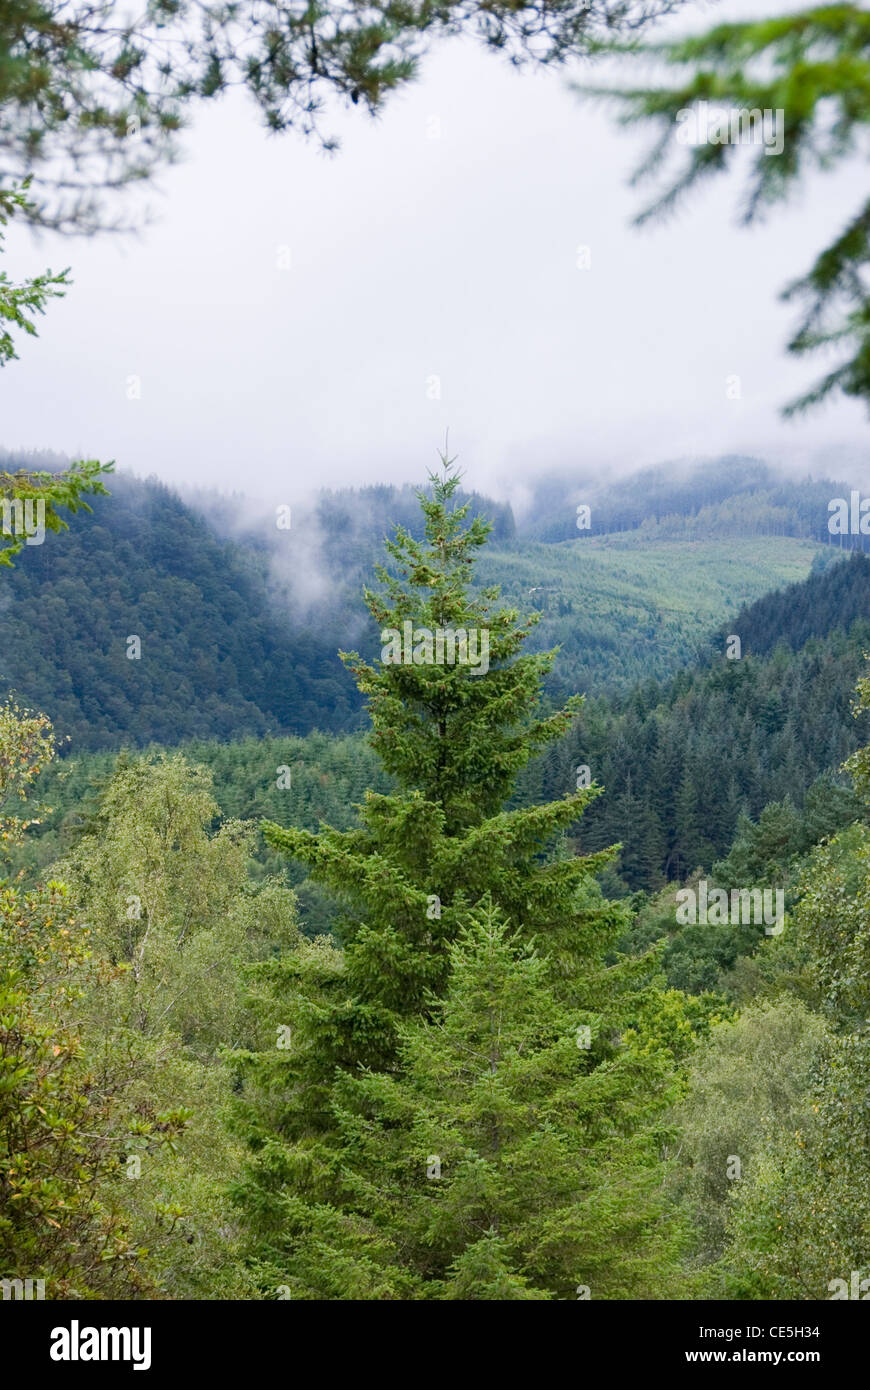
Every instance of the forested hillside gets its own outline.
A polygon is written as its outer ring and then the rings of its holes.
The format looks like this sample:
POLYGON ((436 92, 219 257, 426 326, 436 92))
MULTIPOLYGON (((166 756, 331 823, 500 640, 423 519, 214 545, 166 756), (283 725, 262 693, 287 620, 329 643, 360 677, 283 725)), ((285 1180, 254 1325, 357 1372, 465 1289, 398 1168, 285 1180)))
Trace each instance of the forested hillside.
MULTIPOLYGON (((853 715, 854 692, 870 643, 870 577, 870 560, 855 554, 743 609, 731 626, 745 644, 740 660, 726 659, 724 628, 691 666, 663 683, 646 678, 627 697, 588 697, 579 718, 563 740, 529 765, 517 781, 515 805, 560 797, 576 786, 581 766, 606 792, 586 809, 577 841, 587 851, 621 843, 622 851, 607 879, 610 892, 652 891, 699 868, 708 869, 730 850, 743 818, 756 820, 770 803, 789 802, 797 816, 811 787, 816 789, 809 844, 853 819, 857 808, 839 770, 844 760, 870 737, 866 714, 853 715)), ((367 790, 388 791, 390 782, 363 733, 337 738, 318 734, 185 743, 186 755, 213 772, 215 798, 224 816, 316 829, 321 819, 348 829, 367 790)), ((52 765, 38 786, 38 798, 51 806, 16 863, 45 866, 83 833, 99 792, 116 761, 111 755, 73 753, 52 765)), ((305 931, 321 930, 334 919, 334 908, 307 881, 301 889, 305 931)), ((284 871, 274 855, 259 841, 256 854, 262 872, 284 871)), ((290 882, 298 887, 306 878, 300 866, 289 867, 290 882)))
MULTIPOLYGON (((1 676, 4 688, 51 714, 57 733, 78 750, 260 734, 338 733, 363 727, 362 703, 336 652, 356 646, 371 656, 379 650, 379 636, 362 603, 361 590, 396 511, 419 534, 419 522, 411 516, 412 489, 376 488, 320 495, 311 510, 294 513, 289 530, 277 527, 275 511, 252 518, 240 499, 202 499, 208 513, 198 512, 161 484, 113 477, 110 497, 94 497, 92 513, 73 516, 62 545, 25 546, 8 575, 0 610, 1 676)), ((557 703, 575 691, 624 692, 646 675, 665 677, 694 659, 701 643, 724 618, 769 589, 806 576, 817 552, 810 541, 772 536, 759 553, 747 539, 672 541, 633 535, 625 547, 588 536, 551 546, 515 539, 511 510, 471 495, 469 515, 496 512, 495 540, 480 568, 480 582, 501 584, 507 600, 543 615, 532 643, 538 651, 559 643, 562 649, 546 684, 546 695, 557 703)))
POLYGON ((565 1299, 583 1287, 601 1298, 824 1296, 830 1260, 856 1263, 866 1146, 830 1095, 861 1095, 866 1059, 849 1041, 865 1012, 862 909, 867 879, 868 687, 870 560, 856 555, 743 609, 733 623, 746 649, 729 661, 720 632, 702 659, 662 684, 648 679, 623 699, 572 700, 555 712, 539 696, 552 656, 524 649, 531 628, 466 581, 486 528, 447 506, 457 483, 448 477, 425 503, 428 525, 422 543, 400 531, 393 554, 407 559, 369 601, 379 619, 487 623, 495 664, 479 679, 458 668, 347 659, 370 706, 371 734, 188 741, 183 751, 99 752, 53 760, 49 723, 8 704, 0 714, 0 791, 21 809, 2 823, 10 872, 0 944, 16 987, 4 1000, 31 1068, 11 1072, 0 1127, 28 1178, 14 1226, 0 1230, 0 1252, 13 1269, 25 1246, 58 1297, 111 1290, 131 1298, 565 1299), (715 891, 783 891, 782 936, 751 922, 681 921, 675 903, 705 877, 715 891), (90 1056, 101 1057, 100 1132, 85 1130, 74 1097, 90 1056), (79 1236, 72 1246, 39 1221, 50 1197, 62 1232, 72 1210, 79 1236), (87 1156, 100 1202, 63 1146, 70 1132, 87 1156), (124 1281, 108 1280, 99 1250, 126 1260, 124 1281), (835 1214, 818 1184, 820 1154, 838 1194, 835 1214), (57 968, 76 983, 71 1002, 51 993, 57 968), (58 1090, 45 1024, 63 1061, 58 1090), (743 1165, 739 1188, 727 1172, 735 1152, 743 1165), (576 776, 582 759, 605 791, 576 776), (774 1216, 798 1193, 787 1227, 774 1216), (445 735, 459 761, 437 757, 445 735), (59 1175, 43 1195, 44 1163, 59 1175))
POLYGON ((110 496, 94 498, 92 514, 73 517, 63 545, 27 546, 6 578, 0 614, 0 672, 5 683, 31 704, 49 710, 59 734, 69 736, 77 750, 119 744, 173 743, 191 737, 228 737, 273 731, 303 732, 324 722, 337 731, 359 721, 359 702, 338 661, 335 650, 315 628, 301 621, 292 628, 274 609, 269 594, 268 567, 261 553, 216 538, 205 521, 163 484, 114 477, 110 496), (131 636, 140 638, 141 656, 129 657, 131 636))
POLYGON ((866 713, 853 717, 854 691, 870 649, 870 560, 859 554, 743 610, 729 630, 742 638, 742 657, 730 661, 725 654, 725 629, 718 635, 715 654, 665 683, 644 682, 624 701, 588 701, 577 727, 537 772, 534 794, 554 795, 574 785, 576 769, 584 764, 607 791, 584 816, 580 843, 590 849, 621 841, 620 872, 628 887, 653 889, 700 866, 709 868, 731 845, 741 816, 758 817, 766 803, 788 799, 798 808, 808 790, 821 774, 835 775, 845 759, 870 737, 866 713))
POLYGON ((542 618, 531 639, 532 648, 543 651, 558 644, 560 651, 545 687, 549 696, 558 701, 577 691, 592 694, 625 692, 648 677, 662 678, 694 662, 706 648, 709 637, 723 618, 774 587, 806 578, 815 557, 828 558, 810 542, 772 536, 761 550, 749 539, 718 540, 713 532, 705 540, 681 541, 589 537, 559 544, 520 543, 484 556, 479 567, 481 582, 499 585, 506 597, 520 609, 538 611, 542 618))

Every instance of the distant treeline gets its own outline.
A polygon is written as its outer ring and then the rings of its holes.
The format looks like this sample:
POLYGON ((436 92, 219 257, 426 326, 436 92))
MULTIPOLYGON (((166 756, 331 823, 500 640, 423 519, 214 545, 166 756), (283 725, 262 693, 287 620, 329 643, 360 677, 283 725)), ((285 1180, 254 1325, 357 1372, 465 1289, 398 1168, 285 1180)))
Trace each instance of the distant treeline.
POLYGON ((532 502, 518 528, 521 536, 551 543, 578 537, 576 507, 583 503, 591 507, 590 535, 638 532, 642 537, 663 539, 777 535, 811 539, 843 549, 865 551, 870 549, 870 535, 832 535, 828 528, 830 502, 837 497, 849 498, 849 484, 823 479, 790 480, 757 459, 729 457, 690 467, 671 465, 644 470, 613 482, 602 483, 594 476, 579 479, 551 478, 537 482, 532 502))

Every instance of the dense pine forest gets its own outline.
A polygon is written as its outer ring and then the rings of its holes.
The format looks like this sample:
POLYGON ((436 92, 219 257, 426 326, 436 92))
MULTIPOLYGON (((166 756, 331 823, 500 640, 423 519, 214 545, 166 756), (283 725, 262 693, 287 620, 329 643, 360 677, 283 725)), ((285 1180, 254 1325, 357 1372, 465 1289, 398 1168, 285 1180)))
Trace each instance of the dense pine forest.
POLYGON ((862 187, 870 121, 870 10, 850 1, 801 10, 722 0, 711 16, 693 0, 232 1, 5 0, 0 6, 0 390, 0 653, 0 1292, 7 1346, 29 1357, 24 1374, 119 1369, 245 1381, 316 1338, 315 1304, 340 1303, 347 1359, 360 1360, 345 1304, 382 1304, 383 1334, 402 1337, 403 1303, 597 1302, 571 1329, 612 1374, 670 1374, 675 1363, 812 1363, 841 1378, 857 1320, 817 1305, 870 1300, 870 495, 864 495, 870 382, 870 202, 862 187), (728 197, 692 221, 711 181, 728 197))
MULTIPOLYGON (((176 691, 124 709, 81 736, 84 699, 65 743, 14 681, 3 712, 5 821, 3 1134, 7 1204, 0 1232, 4 1269, 35 1268, 55 1298, 547 1299, 826 1298, 832 1269, 861 1267, 868 1153, 851 1100, 865 1089, 862 896, 867 891, 866 792, 870 562, 862 556, 774 554, 767 562, 806 576, 751 600, 719 583, 716 538, 703 545, 698 570, 720 585, 718 624, 685 642, 666 679, 608 680, 558 706, 550 681, 564 654, 537 641, 547 612, 506 603, 489 579, 532 555, 514 535, 495 541, 481 500, 462 496, 458 474, 445 468, 417 497, 418 519, 397 528, 365 598, 376 629, 486 628, 491 659, 485 672, 344 653, 362 712, 360 732, 273 732, 243 723, 264 633, 275 661, 301 637, 266 621, 237 628, 240 739, 183 724, 160 740, 176 691), (703 893, 782 892, 783 916, 772 931, 759 919, 681 918, 678 903, 703 893), (126 736, 122 750, 88 751, 126 736)), ((87 641, 111 664, 110 614, 134 602, 145 649, 161 591, 188 665, 196 631, 208 633, 197 680, 220 675, 212 617, 233 595, 274 605, 266 546, 226 536, 163 488, 112 482, 112 499, 72 529, 54 558, 16 563, 7 610, 52 594, 76 611, 76 528, 119 574, 87 641), (120 592, 124 549, 139 540, 136 591, 120 592), (191 545, 167 549, 169 519, 191 545)), ((586 558, 590 603, 604 597, 588 538, 547 548, 586 558)), ((662 547, 686 542, 637 537, 631 556, 668 570, 662 547)), ((611 571, 626 591, 633 570, 611 571)))

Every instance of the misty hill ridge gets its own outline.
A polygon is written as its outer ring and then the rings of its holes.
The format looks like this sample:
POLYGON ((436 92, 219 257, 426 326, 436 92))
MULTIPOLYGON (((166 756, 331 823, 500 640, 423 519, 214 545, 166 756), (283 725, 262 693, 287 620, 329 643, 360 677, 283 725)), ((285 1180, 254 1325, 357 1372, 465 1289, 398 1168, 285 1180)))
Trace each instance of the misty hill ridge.
MULTIPOLYGON (((235 540, 221 533, 221 517, 200 513, 163 484, 120 475, 111 482, 111 496, 94 498, 93 513, 73 516, 68 533, 25 550, 6 578, 0 610, 1 677, 28 705, 45 710, 76 749, 285 734, 304 735, 317 728, 334 734, 361 728, 366 720, 355 686, 336 653, 355 646, 372 657, 380 640, 363 607, 360 591, 395 521, 420 527, 414 488, 377 487, 317 497, 313 524, 278 533, 273 514, 235 540), (141 660, 127 658, 129 636, 141 638, 141 660)), ((783 583, 806 577, 817 551, 809 541, 773 536, 761 547, 710 538, 682 543, 641 537, 626 551, 595 536, 549 546, 516 537, 511 509, 472 494, 472 511, 495 512, 495 535, 483 552, 479 580, 503 585, 506 600, 543 612, 535 645, 564 645, 548 689, 554 700, 573 690, 624 691, 650 673, 662 679, 692 660, 702 640, 740 606, 783 583)))

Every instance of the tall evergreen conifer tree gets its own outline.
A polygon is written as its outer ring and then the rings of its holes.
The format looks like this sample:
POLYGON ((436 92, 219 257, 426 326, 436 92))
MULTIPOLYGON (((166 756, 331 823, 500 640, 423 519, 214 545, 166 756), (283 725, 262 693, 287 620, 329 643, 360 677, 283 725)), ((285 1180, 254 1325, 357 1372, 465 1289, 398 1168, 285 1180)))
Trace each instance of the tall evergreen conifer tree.
MULTIPOLYGON (((567 1025, 589 1030, 588 1044, 570 1053, 578 1074, 601 1069, 597 1125, 612 1135, 633 1133, 665 1094, 663 1051, 653 1045, 631 1075, 612 1066, 650 970, 644 962, 604 967, 623 922, 623 909, 604 900, 594 877, 613 851, 580 857, 570 854, 564 834, 600 789, 572 790, 550 804, 503 810, 520 769, 564 733, 583 702, 576 696, 554 714, 540 711, 540 685, 556 654, 521 651, 534 620, 497 606, 498 590, 471 591, 473 560, 490 528, 478 518, 463 526, 467 508, 450 506, 460 478, 445 457, 443 473, 431 477, 431 495, 421 495, 426 534, 420 543, 400 527, 386 547, 393 566, 377 569, 381 589, 365 593, 388 655, 390 631, 413 634, 412 658, 366 663, 356 652, 343 655, 369 699, 373 745, 398 784, 393 795, 367 794, 357 829, 309 831, 264 824, 268 843, 308 865, 313 878, 342 897, 341 949, 323 939, 254 969, 262 1023, 286 1043, 239 1057, 239 1123, 253 1152, 248 1171, 234 1191, 253 1237, 251 1258, 263 1284, 302 1298, 485 1297, 562 1296, 577 1267, 575 1247, 549 1282, 536 1269, 531 1285, 516 1235, 479 1230, 476 1250, 447 1242, 439 1258, 422 1257, 408 1226, 407 1192, 395 1173, 366 1166, 364 1138, 376 1135, 386 1157, 398 1145, 399 1162, 414 1167, 413 1105, 389 1084, 400 1081, 408 1065, 409 1028, 435 1028, 451 979, 452 948, 484 905, 503 929, 540 950, 534 989, 546 990, 553 1048, 567 1025), (462 629, 488 635, 489 669, 432 662, 425 634, 462 629), (395 1114, 354 1113, 348 1092, 364 1076, 395 1114), (489 1292, 468 1292, 476 1277, 489 1292)), ((546 1124, 542 1109, 526 1105, 523 1123, 546 1124)), ((614 1216, 605 1203, 598 1214, 603 1230, 614 1216)), ((582 1144, 580 1118, 573 1135, 558 1142, 582 1144)))

